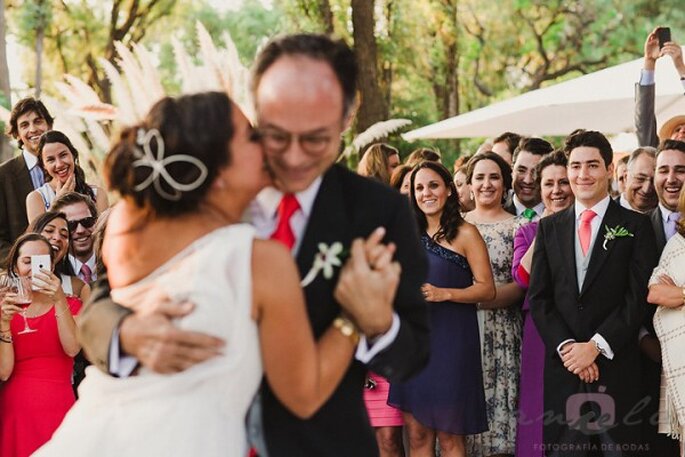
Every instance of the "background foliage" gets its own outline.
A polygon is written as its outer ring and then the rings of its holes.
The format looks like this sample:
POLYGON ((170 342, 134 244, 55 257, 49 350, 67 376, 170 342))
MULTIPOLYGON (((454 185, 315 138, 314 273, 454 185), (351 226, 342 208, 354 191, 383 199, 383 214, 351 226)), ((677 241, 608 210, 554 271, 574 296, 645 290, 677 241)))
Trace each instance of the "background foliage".
MULTIPOLYGON (((657 25, 670 25, 675 41, 685 41, 685 11, 680 0, 507 0, 496 2, 472 0, 362 0, 373 6, 374 20, 369 24, 354 20, 354 8, 362 8, 356 0, 273 0, 272 9, 265 9, 259 0, 245 0, 237 10, 217 8, 219 1, 145 0, 16 0, 5 4, 8 33, 26 46, 21 56, 25 82, 32 89, 39 79, 46 93, 55 93, 52 83, 68 72, 90 82, 104 98, 109 97, 109 86, 97 62, 100 57, 114 61, 113 41, 118 40, 125 42, 140 41, 153 51, 167 87, 172 92, 178 88, 171 44, 171 37, 179 38, 191 52, 198 45, 194 41, 195 21, 201 21, 217 42, 222 44, 222 31, 229 30, 244 63, 249 64, 261 44, 276 34, 297 31, 333 32, 351 42, 372 37, 375 53, 363 65, 376 70, 372 86, 379 96, 376 101, 367 95, 364 99, 378 105, 373 113, 358 121, 362 126, 391 117, 405 117, 413 120, 416 127, 465 112, 511 96, 641 56, 645 36, 657 25), (45 34, 40 57, 36 54, 39 29, 45 34), (361 27, 374 27, 365 36, 361 27), (41 68, 40 79, 36 78, 36 68, 41 68)), ((459 155, 473 152, 483 139, 405 143, 397 137, 390 140, 405 154, 419 145, 440 147, 447 165, 459 155)))

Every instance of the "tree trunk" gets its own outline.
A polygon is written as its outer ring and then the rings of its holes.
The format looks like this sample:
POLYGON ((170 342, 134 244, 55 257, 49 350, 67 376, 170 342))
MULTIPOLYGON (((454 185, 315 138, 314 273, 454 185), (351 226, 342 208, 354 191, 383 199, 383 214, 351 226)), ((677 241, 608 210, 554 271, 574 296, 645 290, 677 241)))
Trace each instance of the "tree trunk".
MULTIPOLYGON (((4 0, 0 0, 0 94, 5 100, 7 109, 11 108, 11 98, 9 72, 6 50, 6 33, 5 10, 6 5, 4 0)), ((1 163, 10 158, 12 153, 7 137, 3 133, 5 132, 0 132, 0 163, 1 163)))
POLYGON ((36 61, 35 86, 35 98, 40 98, 42 89, 42 63, 43 45, 45 32, 44 27, 40 26, 36 31, 35 55, 36 61))
POLYGON ((375 23, 374 12, 375 0, 351 0, 354 44, 354 49, 360 70, 359 79, 359 85, 361 96, 361 104, 357 117, 357 131, 363 131, 374 123, 387 119, 388 109, 379 84, 378 78, 377 51, 374 33, 375 23))
POLYGON ((321 16, 326 34, 334 34, 334 28, 333 17, 331 9, 329 0, 319 0, 318 4, 319 8, 320 16, 321 16))

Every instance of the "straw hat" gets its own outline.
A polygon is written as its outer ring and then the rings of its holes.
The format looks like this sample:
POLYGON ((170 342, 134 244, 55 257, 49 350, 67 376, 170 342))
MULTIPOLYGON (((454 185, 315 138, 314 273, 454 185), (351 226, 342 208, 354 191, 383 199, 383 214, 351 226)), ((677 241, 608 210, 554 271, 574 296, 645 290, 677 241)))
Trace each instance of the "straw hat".
POLYGON ((678 115, 680 116, 675 116, 670 119, 663 124, 659 130, 658 134, 660 141, 663 141, 670 138, 673 131, 676 127, 680 125, 685 124, 685 115, 678 115))

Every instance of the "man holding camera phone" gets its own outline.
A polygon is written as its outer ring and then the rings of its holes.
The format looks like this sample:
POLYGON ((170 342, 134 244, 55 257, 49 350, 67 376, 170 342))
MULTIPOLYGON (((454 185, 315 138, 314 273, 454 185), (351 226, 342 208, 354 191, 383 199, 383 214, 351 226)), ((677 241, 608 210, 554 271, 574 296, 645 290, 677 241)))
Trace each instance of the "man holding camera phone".
POLYGON ((660 141, 670 139, 685 141, 685 114, 673 117, 667 121, 657 130, 656 118, 654 110, 655 106, 655 67, 657 59, 664 56, 670 56, 673 61, 676 70, 685 90, 685 64, 683 60, 682 50, 679 44, 672 40, 669 27, 658 27, 649 34, 644 45, 644 66, 641 72, 640 80, 635 89, 635 114, 636 132, 640 146, 648 146, 657 147, 660 141))
MULTIPOLYGON (((685 92, 685 65, 680 45, 672 40, 670 27, 657 27, 648 36, 644 45, 644 63, 639 82, 635 88, 635 112, 636 132, 640 146, 649 146, 656 147, 666 139, 685 141, 685 113, 667 120, 657 131, 655 111, 655 68, 657 59, 667 55, 671 57, 685 92)), ((643 419, 643 436, 653 455, 666 457, 679 455, 677 441, 658 433, 657 424, 652 420, 657 413, 659 400, 661 367, 660 360, 655 360, 649 354, 660 353, 660 346, 651 324, 652 309, 646 318, 640 334, 639 342, 642 353, 642 391, 644 398, 649 398, 642 413, 643 419)), ((660 210, 658 206, 655 211, 660 218, 660 210)))

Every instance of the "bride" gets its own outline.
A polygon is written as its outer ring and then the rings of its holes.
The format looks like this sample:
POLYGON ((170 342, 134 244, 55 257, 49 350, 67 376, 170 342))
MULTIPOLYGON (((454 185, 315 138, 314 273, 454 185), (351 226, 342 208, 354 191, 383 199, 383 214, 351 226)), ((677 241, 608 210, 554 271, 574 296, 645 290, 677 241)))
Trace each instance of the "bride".
MULTIPOLYGON (((250 123, 224 93, 213 92, 160 100, 151 110, 143 124, 124 130, 106 159, 106 176, 110 187, 123 197, 110 214, 103 254, 114 300, 143 313, 155 294, 164 293, 176 301, 192 301, 196 306, 192 313, 180 319, 177 326, 212 334, 227 341, 225 353, 174 375, 159 375, 143 368, 127 379, 112 378, 91 366, 80 388, 79 399, 51 440, 37 452, 37 456, 215 455, 246 456, 245 414, 264 374, 281 403, 303 419, 312 415, 331 395, 352 360, 355 340, 332 325, 315 343, 307 318, 298 272, 289 252, 279 242, 255 239, 253 227, 238 222, 250 201, 269 182, 259 144, 253 141, 250 123)), ((371 249, 358 239, 351 247, 351 258, 374 264, 374 273, 394 291, 399 278, 398 265, 391 260, 392 249, 371 249)))

